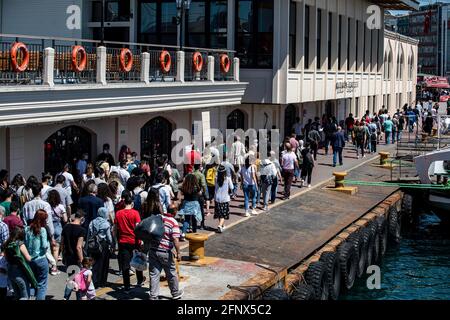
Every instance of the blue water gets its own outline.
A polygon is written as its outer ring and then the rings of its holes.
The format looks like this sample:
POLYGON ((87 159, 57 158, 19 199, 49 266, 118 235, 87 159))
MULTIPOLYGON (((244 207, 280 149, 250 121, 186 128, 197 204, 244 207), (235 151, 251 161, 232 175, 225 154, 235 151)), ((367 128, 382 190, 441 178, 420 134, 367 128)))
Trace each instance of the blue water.
POLYGON ((356 281, 354 287, 346 294, 341 295, 341 300, 450 300, 450 230, 442 226, 439 219, 433 214, 423 214, 414 230, 402 234, 402 242, 396 246, 390 245, 381 263, 381 289, 368 290, 366 283, 367 279, 370 275, 365 275, 356 281))

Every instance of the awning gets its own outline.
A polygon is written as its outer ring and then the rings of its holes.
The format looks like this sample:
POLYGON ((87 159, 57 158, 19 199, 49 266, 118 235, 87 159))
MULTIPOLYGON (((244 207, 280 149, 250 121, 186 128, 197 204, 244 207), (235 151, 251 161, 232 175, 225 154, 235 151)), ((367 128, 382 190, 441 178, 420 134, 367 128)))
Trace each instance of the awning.
POLYGON ((424 79, 425 85, 428 88, 448 89, 450 89, 450 85, 448 82, 447 78, 443 77, 429 77, 424 79))
POLYGON ((374 3, 386 9, 395 10, 419 10, 420 2, 416 0, 371 0, 370 2, 374 3))

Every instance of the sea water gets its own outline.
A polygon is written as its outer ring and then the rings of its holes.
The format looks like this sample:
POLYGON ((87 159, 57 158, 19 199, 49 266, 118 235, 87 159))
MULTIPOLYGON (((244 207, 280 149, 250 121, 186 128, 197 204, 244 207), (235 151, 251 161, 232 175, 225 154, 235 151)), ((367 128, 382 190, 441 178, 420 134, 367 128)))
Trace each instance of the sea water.
POLYGON ((411 231, 403 232, 401 242, 397 245, 390 244, 386 253, 379 266, 381 273, 381 289, 368 290, 367 281, 372 274, 366 274, 355 282, 354 287, 349 291, 341 295, 340 299, 345 300, 450 300, 450 228, 443 226, 438 217, 432 213, 423 213, 415 227, 411 231))

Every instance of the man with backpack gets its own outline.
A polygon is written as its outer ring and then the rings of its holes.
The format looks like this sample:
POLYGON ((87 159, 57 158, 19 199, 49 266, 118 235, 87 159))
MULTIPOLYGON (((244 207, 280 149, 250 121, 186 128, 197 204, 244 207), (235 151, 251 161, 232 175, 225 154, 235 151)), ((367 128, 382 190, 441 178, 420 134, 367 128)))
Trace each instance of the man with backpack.
POLYGON ((317 155, 319 144, 321 140, 321 137, 318 131, 318 126, 312 125, 308 135, 308 141, 310 149, 314 156, 314 161, 317 161, 317 155))
POLYGON ((358 160, 360 158, 359 153, 359 151, 361 151, 361 155, 364 159, 365 155, 365 151, 364 148, 366 140, 366 131, 364 127, 364 123, 362 122, 357 121, 354 133, 356 142, 356 151, 358 160))
POLYGON ((165 185, 166 180, 165 176, 166 175, 162 172, 156 175, 154 179, 154 184, 151 188, 150 192, 156 192, 159 194, 160 202, 162 206, 163 212, 167 212, 167 209, 171 203, 170 188, 170 187, 165 185))
POLYGON ((377 151, 377 147, 376 149, 377 143, 377 122, 371 122, 368 126, 369 132, 369 136, 370 150, 372 153, 376 153, 377 151))
POLYGON ((146 181, 143 177, 137 177, 136 180, 136 186, 133 190, 134 200, 134 204, 133 209, 139 212, 141 216, 142 218, 142 216, 145 211, 145 204, 147 199, 148 193, 148 192, 144 190, 146 181))

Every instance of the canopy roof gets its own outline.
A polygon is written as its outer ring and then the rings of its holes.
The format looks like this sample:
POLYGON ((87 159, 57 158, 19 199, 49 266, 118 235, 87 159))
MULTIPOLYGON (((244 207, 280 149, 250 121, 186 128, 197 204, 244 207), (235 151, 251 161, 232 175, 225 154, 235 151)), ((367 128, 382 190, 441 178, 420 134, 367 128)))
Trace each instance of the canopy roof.
POLYGON ((424 79, 424 83, 427 88, 435 88, 446 89, 450 89, 450 86, 448 82, 447 78, 443 77, 425 77, 424 79))
POLYGON ((380 6, 386 9, 399 10, 419 10, 420 2, 417 0, 371 0, 371 2, 380 6))

